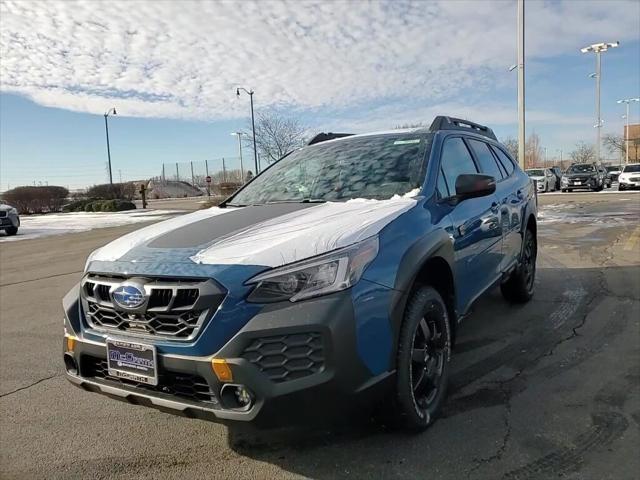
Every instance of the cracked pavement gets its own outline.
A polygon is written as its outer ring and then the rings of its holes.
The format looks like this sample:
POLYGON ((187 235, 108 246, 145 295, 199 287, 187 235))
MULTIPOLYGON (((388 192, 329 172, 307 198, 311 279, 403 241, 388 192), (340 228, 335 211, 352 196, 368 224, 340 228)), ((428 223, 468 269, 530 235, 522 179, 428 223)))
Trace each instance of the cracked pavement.
POLYGON ((92 249, 138 226, 112 228, 0 245, 0 428, 0 457, 3 478, 261 478, 541 479, 556 478, 590 480, 638 478, 640 434, 640 242, 632 240, 640 233, 640 195, 578 195, 540 195, 543 212, 539 227, 540 250, 535 298, 528 305, 508 305, 496 290, 480 299, 460 328, 458 344, 454 352, 449 396, 441 418, 426 433, 409 436, 376 423, 338 426, 324 429, 252 432, 174 416, 146 408, 126 404, 73 388, 64 378, 61 358, 62 326, 61 298, 79 278, 86 257, 92 249))

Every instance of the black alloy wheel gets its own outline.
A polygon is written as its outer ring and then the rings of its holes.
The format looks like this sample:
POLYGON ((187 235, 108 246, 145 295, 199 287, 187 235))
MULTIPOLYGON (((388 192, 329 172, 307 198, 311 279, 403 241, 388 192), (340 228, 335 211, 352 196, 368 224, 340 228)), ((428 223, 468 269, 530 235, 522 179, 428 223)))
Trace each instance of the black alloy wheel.
POLYGON ((416 431, 424 430, 435 420, 446 396, 451 348, 451 337, 449 319, 446 305, 438 292, 430 286, 421 286, 414 292, 409 301, 401 328, 398 351, 396 397, 398 418, 406 428, 416 431))

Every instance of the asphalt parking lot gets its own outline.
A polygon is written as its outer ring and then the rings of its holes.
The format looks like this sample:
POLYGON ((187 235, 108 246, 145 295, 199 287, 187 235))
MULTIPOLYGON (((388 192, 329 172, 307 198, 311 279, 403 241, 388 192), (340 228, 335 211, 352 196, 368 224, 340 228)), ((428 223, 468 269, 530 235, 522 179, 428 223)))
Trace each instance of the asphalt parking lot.
POLYGON ((534 300, 525 306, 506 305, 497 290, 479 301, 463 325, 453 359, 452 385, 444 414, 425 434, 407 435, 376 424, 346 426, 323 431, 267 432, 229 432, 226 427, 126 404, 74 388, 64 379, 61 355, 63 295, 79 280, 86 256, 93 249, 141 225, 102 229, 0 244, 0 476, 4 478, 267 478, 538 479, 638 479, 640 436, 640 195, 620 194, 541 195, 537 288, 534 300))

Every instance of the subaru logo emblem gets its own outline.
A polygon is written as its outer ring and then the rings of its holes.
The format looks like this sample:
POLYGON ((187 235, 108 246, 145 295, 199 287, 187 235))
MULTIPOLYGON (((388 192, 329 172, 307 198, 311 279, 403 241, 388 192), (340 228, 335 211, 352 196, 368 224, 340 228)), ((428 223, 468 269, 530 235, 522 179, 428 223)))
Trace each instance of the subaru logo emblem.
POLYGON ((143 292, 135 286, 129 285, 121 285, 113 291, 112 295, 114 302, 122 308, 133 309, 140 307, 145 301, 145 296, 143 292))

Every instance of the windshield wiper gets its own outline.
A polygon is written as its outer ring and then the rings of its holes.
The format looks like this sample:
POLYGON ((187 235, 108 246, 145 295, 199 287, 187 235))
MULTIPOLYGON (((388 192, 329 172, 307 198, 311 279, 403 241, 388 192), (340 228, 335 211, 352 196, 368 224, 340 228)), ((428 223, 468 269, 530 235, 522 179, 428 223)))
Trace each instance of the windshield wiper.
POLYGON ((323 199, 315 199, 305 198, 303 199, 294 199, 267 201, 266 204, 270 204, 291 203, 324 203, 327 201, 323 199))

